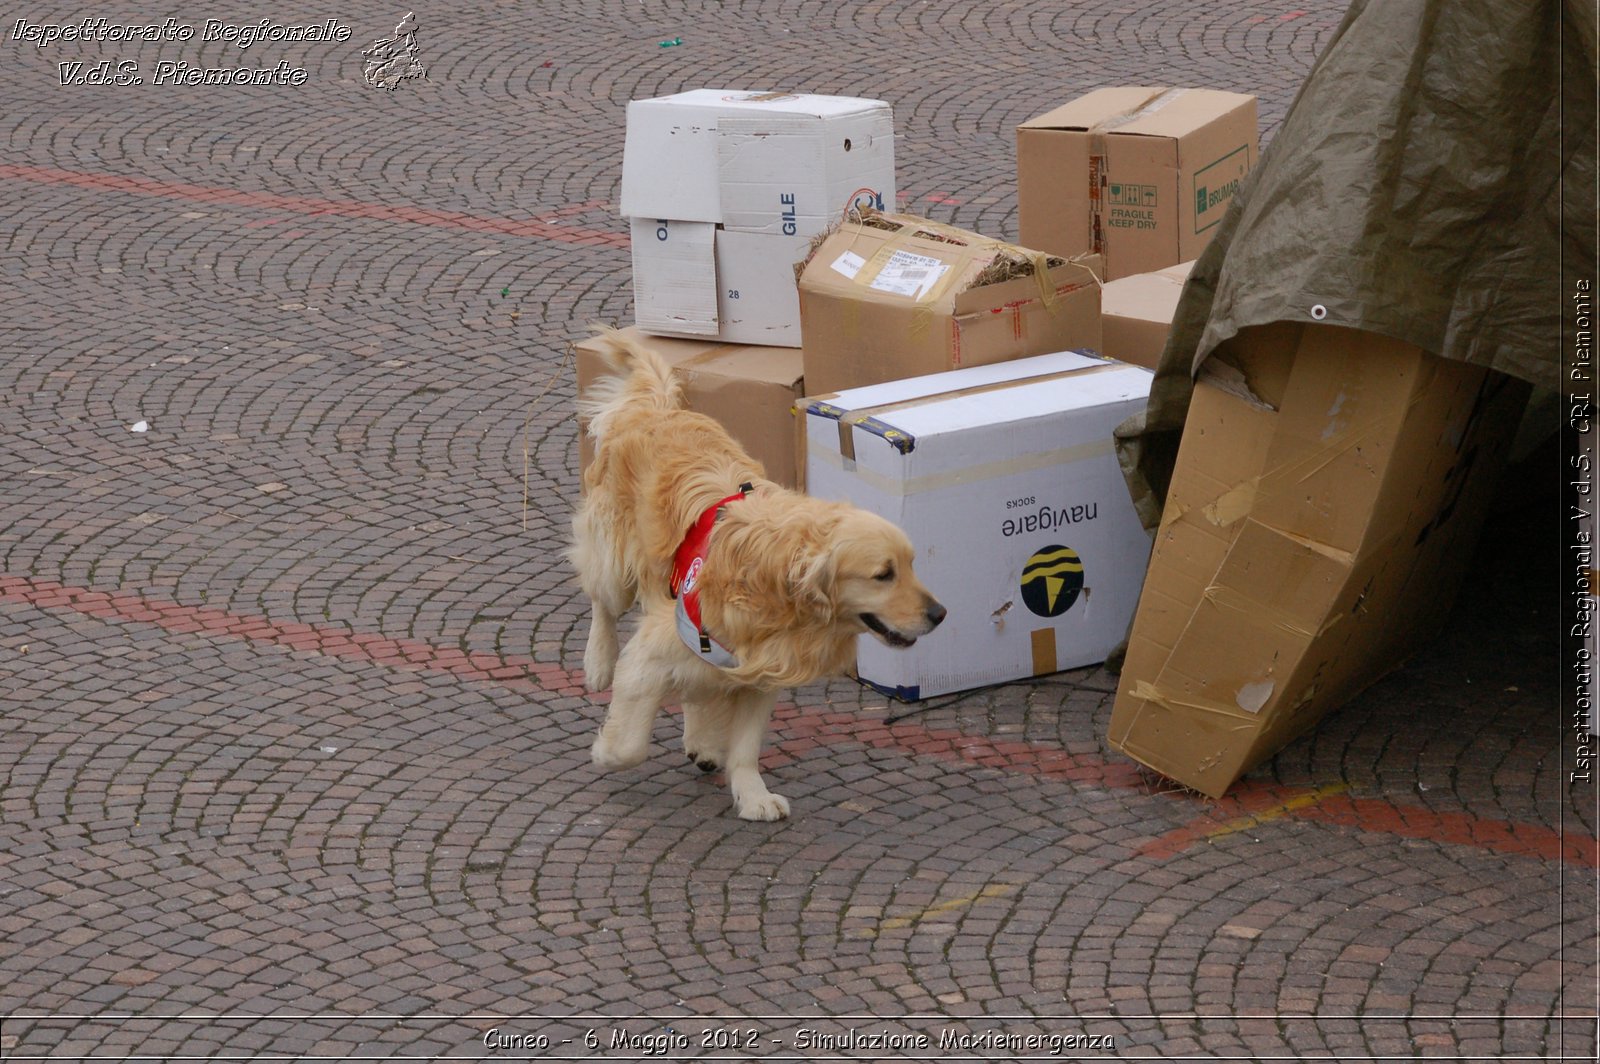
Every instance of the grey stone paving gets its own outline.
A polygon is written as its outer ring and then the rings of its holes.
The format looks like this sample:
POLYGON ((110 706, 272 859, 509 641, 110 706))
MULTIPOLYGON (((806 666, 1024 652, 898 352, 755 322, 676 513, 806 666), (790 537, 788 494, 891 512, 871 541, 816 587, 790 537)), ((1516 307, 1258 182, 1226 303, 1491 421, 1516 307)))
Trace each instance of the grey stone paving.
MULTIPOLYGON (((659 723, 659 756, 631 773, 597 776, 586 751, 601 709, 577 684, 585 611, 560 551, 577 482, 569 344, 591 322, 631 319, 627 231, 615 215, 625 101, 695 86, 774 87, 886 97, 897 112, 901 201, 909 210, 1014 238, 1013 126, 1102 83, 1185 83, 1258 93, 1268 139, 1343 5, 1127 3, 644 3, 436 4, 417 10, 418 57, 429 74, 380 91, 363 83, 361 53, 406 13, 362 0, 337 12, 294 4, 271 10, 285 24, 341 19, 347 43, 33 45, 0 40, 0 187, 8 222, 0 243, 0 1052, 6 1059, 492 1057, 957 1057, 940 1032, 999 1036, 967 1056, 1027 1055, 1006 1038, 1092 1036, 1108 1043, 1041 1043, 1075 1056, 1592 1058, 1597 1000, 1594 791, 1569 784, 1561 743, 1553 496, 1527 488, 1503 501, 1451 627, 1434 646, 1214 803, 1175 793, 1104 744, 1115 678, 1096 668, 973 694, 908 715, 841 680, 796 692, 780 711, 765 770, 795 804, 791 821, 761 826, 733 819, 723 786, 681 762, 673 717, 659 723), (57 61, 271 65, 283 59, 308 70, 300 87, 60 86, 57 61), (932 1050, 876 1050, 866 1040, 881 1031, 935 1038, 932 1050)), ((7 18, 67 24, 98 13, 51 2, 7 18)), ((128 2, 116 18, 159 22, 171 9, 128 2)), ((262 16, 186 7, 180 23, 262 16)))

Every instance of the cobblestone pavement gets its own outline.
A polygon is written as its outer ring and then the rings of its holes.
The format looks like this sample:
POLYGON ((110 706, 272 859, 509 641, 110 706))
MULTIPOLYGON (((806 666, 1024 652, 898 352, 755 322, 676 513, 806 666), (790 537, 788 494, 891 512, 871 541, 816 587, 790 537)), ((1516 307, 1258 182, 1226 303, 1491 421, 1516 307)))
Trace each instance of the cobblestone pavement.
MULTIPOLYGON (((601 777, 585 756, 600 710, 576 678, 586 621, 560 548, 576 486, 570 343, 589 321, 631 319, 627 232, 615 215, 625 100, 693 87, 785 88, 886 97, 895 107, 904 206, 1001 236, 1016 234, 1012 127, 1098 84, 1178 82, 1257 92, 1268 137, 1343 9, 1337 2, 820 3, 423 3, 416 12, 423 79, 382 91, 363 83, 360 49, 392 30, 404 6, 286 3, 269 12, 279 22, 343 21, 348 42, 87 44, 1 43, 0 310, 0 1057, 459 1057, 975 1057, 1007 1055, 1413 1058, 1591 1057, 1596 991, 1594 792, 1567 782, 1556 645, 1556 508, 1529 487, 1504 501, 1449 632, 1217 803, 1169 791, 1105 745, 1114 677, 1094 668, 942 701, 906 717, 842 680, 795 692, 780 711, 765 766, 796 815, 775 825, 733 819, 723 785, 682 763, 673 716, 659 722, 659 756, 633 772, 601 777), (273 66, 305 66, 304 85, 254 88, 154 84, 157 63, 273 66), (60 85, 59 61, 137 61, 144 85, 60 85), (883 1032, 936 1039, 932 1049, 873 1046, 883 1032), (1001 1039, 939 1048, 941 1034, 1001 1039)), ((29 4, 33 23, 160 21, 171 6, 29 4)), ((187 6, 177 23, 256 21, 263 9, 187 6)))

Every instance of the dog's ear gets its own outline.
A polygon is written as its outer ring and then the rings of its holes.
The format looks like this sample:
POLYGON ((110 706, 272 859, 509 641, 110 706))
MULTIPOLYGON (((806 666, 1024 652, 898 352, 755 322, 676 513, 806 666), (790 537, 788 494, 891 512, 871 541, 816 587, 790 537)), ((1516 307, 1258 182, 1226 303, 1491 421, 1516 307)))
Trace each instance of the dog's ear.
POLYGON ((793 559, 789 571, 789 583, 796 610, 804 618, 818 620, 831 620, 834 612, 837 560, 834 552, 826 542, 810 545, 793 559))

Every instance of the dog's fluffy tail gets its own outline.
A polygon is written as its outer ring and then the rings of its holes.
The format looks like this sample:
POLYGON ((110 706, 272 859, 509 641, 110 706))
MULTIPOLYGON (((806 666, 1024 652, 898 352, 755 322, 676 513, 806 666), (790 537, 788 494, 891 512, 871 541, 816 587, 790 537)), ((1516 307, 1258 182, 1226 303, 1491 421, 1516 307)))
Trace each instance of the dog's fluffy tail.
POLYGON ((596 325, 601 357, 616 375, 602 377, 591 384, 577 403, 579 416, 588 420, 588 434, 597 439, 604 436, 612 419, 623 410, 640 408, 662 410, 675 409, 682 406, 681 388, 668 363, 653 349, 611 327, 596 325))

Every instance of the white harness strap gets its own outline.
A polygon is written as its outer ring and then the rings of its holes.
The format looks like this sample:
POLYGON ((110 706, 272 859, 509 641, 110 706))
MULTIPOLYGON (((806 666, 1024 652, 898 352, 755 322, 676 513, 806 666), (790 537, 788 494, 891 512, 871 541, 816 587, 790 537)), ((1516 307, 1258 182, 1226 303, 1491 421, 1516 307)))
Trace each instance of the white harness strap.
POLYGON ((676 552, 669 590, 676 599, 675 610, 676 629, 681 641, 703 661, 718 668, 731 669, 740 666, 734 653, 713 640, 702 624, 699 599, 698 578, 710 546, 711 534, 722 507, 733 501, 741 500, 753 487, 745 483, 738 494, 721 500, 703 512, 676 552))

